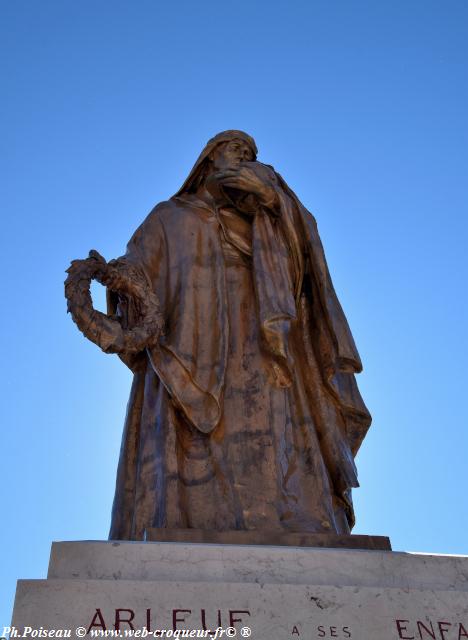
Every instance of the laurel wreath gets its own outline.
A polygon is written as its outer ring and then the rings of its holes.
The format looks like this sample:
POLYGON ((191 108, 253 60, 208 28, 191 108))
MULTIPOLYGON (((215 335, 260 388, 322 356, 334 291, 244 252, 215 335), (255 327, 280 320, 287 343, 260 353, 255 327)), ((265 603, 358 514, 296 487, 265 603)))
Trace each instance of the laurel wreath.
POLYGON ((128 263, 123 259, 107 262, 97 251, 91 250, 87 259, 73 261, 67 270, 68 276, 65 282, 65 293, 68 311, 81 332, 91 341, 96 344, 106 353, 131 354, 156 345, 162 330, 163 322, 157 297, 143 274, 135 266, 128 263), (139 322, 130 329, 124 329, 118 316, 109 316, 93 308, 90 286, 93 279, 97 281, 112 291, 132 299, 138 311, 139 322))

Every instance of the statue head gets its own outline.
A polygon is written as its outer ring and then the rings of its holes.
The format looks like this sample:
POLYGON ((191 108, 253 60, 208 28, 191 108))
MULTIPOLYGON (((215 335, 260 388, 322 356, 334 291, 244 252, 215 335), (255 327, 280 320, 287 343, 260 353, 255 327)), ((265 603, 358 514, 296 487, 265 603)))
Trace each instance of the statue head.
POLYGON ((210 161, 212 170, 217 171, 225 169, 229 167, 237 166, 242 162, 253 161, 255 157, 252 147, 248 143, 247 141, 241 138, 235 138, 231 140, 219 143, 209 154, 208 159, 210 161))
POLYGON ((234 166, 244 161, 256 161, 257 149, 254 139, 245 132, 238 130, 228 130, 218 134, 210 139, 197 160, 188 177, 176 195, 189 192, 194 193, 204 182, 209 174, 215 171, 223 169, 229 166, 234 166))

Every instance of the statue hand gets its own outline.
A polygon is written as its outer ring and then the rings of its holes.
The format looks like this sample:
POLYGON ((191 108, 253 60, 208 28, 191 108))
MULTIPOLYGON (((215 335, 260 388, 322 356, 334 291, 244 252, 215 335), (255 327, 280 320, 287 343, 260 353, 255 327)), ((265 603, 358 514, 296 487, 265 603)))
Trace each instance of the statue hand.
POLYGON ((241 165, 223 170, 216 173, 214 177, 222 186, 234 188, 255 195, 261 204, 265 206, 272 207, 276 200, 276 193, 274 188, 262 177, 254 170, 255 163, 249 163, 248 166, 241 165))

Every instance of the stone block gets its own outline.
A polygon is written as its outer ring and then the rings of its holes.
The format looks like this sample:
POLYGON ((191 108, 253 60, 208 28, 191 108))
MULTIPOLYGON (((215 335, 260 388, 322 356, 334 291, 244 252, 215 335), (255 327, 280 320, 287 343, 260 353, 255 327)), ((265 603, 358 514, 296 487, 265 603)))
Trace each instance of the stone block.
POLYGON ((47 580, 19 580, 12 624, 20 631, 26 626, 50 630, 67 629, 73 638, 84 632, 118 632, 123 638, 137 630, 164 631, 167 638, 184 632, 232 628, 240 639, 249 629, 253 640, 276 640, 328 638, 353 638, 357 640, 460 640, 468 637, 468 557, 440 556, 379 551, 234 545, 134 542, 54 542, 47 580))

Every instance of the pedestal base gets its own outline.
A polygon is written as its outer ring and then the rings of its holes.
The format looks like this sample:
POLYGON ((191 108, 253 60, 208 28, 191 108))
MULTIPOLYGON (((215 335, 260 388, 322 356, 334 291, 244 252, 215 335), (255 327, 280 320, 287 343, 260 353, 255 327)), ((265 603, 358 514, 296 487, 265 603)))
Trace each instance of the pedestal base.
POLYGON ((468 557, 418 555, 392 552, 338 549, 145 542, 71 542, 53 544, 47 580, 19 580, 12 624, 21 632, 25 625, 34 629, 71 630, 71 637, 83 637, 99 630, 116 631, 123 637, 129 637, 129 632, 140 630, 136 637, 159 637, 204 637, 188 634, 232 627, 239 638, 252 636, 254 640, 273 640, 329 638, 353 638, 357 640, 439 639, 446 640, 468 638, 468 557), (153 635, 155 630, 164 631, 164 635, 153 635))

